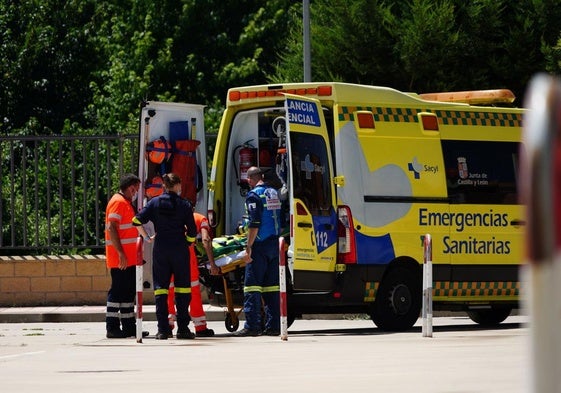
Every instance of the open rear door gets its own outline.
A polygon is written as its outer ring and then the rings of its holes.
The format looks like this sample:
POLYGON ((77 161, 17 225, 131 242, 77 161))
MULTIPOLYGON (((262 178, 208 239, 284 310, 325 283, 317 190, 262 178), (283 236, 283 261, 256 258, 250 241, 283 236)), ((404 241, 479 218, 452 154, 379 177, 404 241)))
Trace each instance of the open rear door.
POLYGON ((335 287, 335 266, 337 254, 337 220, 336 197, 333 180, 333 166, 326 125, 321 105, 318 100, 286 93, 285 99, 287 139, 289 174, 290 208, 290 250, 294 290, 329 291, 335 287))
MULTIPOLYGON (((182 189, 189 190, 189 199, 196 204, 196 211, 206 215, 207 209, 207 197, 206 152, 204 120, 204 106, 195 104, 164 102, 151 101, 142 103, 141 112, 139 162, 139 176, 142 182, 138 193, 137 208, 141 209, 149 199, 163 192, 161 177, 164 173, 175 172, 182 178, 182 189), (161 163, 154 163, 147 154, 151 151, 159 152, 153 143, 164 140, 170 145, 162 150, 169 149, 169 157, 166 155, 161 163)), ((144 243, 144 260, 143 285, 145 289, 153 290, 152 273, 152 255, 153 243, 144 243)), ((145 227, 150 234, 154 234, 152 223, 148 223, 145 227)))

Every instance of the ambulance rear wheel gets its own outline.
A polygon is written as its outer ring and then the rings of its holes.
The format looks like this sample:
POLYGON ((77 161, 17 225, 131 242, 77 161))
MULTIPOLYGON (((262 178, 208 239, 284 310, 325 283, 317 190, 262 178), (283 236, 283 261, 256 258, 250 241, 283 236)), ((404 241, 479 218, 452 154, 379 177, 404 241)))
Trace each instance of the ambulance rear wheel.
POLYGON ((230 315, 232 314, 227 314, 225 320, 225 325, 226 329, 230 332, 235 332, 239 327, 239 319, 235 316, 230 315))
POLYGON ((418 275, 414 270, 403 267, 397 267, 390 271, 381 283, 377 292, 375 301, 371 311, 371 318, 378 328, 389 331, 401 331, 409 329, 414 325, 418 318, 421 308, 421 289, 418 275))
POLYGON ((474 322, 480 325, 485 326, 491 326, 500 324, 502 322, 510 315, 512 308, 509 307, 505 308, 493 308, 488 309, 472 310, 467 311, 468 317, 474 322))

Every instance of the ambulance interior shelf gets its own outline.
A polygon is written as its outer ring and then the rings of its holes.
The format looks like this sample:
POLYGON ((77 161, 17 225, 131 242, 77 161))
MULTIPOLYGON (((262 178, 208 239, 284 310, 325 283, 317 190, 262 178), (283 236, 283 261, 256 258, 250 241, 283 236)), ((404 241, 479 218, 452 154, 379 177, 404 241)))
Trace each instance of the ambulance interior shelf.
POLYGON ((279 190, 286 181, 285 174, 287 163, 282 161, 286 158, 286 127, 285 114, 275 111, 268 118, 273 118, 272 122, 269 120, 264 128, 260 123, 259 130, 259 167, 263 170, 265 181, 271 186, 279 190))

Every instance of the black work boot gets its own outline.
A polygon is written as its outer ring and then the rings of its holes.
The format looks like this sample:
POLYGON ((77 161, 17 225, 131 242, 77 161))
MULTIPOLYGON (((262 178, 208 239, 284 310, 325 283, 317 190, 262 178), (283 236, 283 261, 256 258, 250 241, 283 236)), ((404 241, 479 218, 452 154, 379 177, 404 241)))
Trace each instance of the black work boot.
POLYGON ((195 339, 195 335, 193 332, 192 333, 188 327, 180 327, 179 325, 178 330, 176 336, 177 339, 195 339))

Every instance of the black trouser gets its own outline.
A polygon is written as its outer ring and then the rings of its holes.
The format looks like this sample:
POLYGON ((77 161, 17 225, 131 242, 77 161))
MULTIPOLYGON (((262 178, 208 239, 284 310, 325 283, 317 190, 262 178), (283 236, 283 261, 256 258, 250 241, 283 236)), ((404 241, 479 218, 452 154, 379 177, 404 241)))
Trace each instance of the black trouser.
POLYGON ((108 292, 107 300, 106 321, 106 329, 109 331, 115 331, 120 329, 122 324, 123 331, 130 333, 134 333, 136 329, 134 309, 136 289, 136 266, 130 266, 123 270, 116 268, 110 268, 111 280, 111 287, 108 292))

